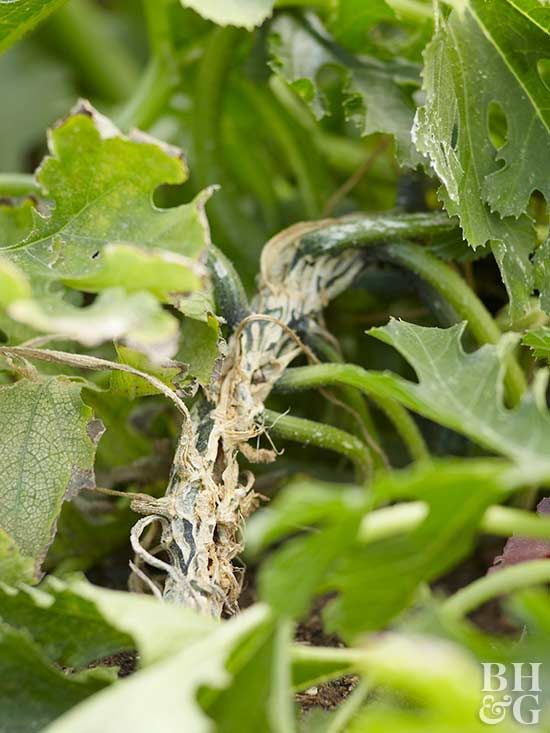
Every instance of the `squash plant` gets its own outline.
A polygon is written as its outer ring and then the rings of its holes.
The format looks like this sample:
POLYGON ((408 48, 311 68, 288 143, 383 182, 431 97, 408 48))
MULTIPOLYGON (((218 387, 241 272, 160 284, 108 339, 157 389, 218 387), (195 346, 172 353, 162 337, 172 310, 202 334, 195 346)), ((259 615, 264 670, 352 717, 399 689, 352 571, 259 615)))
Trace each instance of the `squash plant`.
POLYGON ((504 731, 548 729, 550 525, 541 497, 550 483, 550 414, 547 406, 550 296, 548 219, 550 139, 550 11, 545 0, 415 0, 112 0, 5 0, 0 3, 0 195, 0 732, 177 731, 324 732, 484 731, 489 721, 504 731), (518 701, 482 690, 482 663, 541 664, 541 689, 529 714, 518 701))

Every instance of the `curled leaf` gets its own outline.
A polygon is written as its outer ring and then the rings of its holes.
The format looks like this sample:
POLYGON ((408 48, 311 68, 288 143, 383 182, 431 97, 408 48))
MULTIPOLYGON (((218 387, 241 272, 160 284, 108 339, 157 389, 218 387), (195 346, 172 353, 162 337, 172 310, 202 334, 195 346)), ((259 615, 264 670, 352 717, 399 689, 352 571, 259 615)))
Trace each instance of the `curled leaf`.
POLYGON ((11 304, 8 312, 13 319, 44 333, 53 333, 66 338, 75 340, 88 347, 96 346, 106 341, 123 338, 131 346, 149 354, 153 360, 158 361, 173 356, 177 350, 178 332, 178 324, 175 318, 163 310, 155 298, 151 294, 144 292, 126 294, 121 288, 113 288, 100 294, 93 304, 84 308, 78 308, 58 299, 35 299, 19 300, 11 304))

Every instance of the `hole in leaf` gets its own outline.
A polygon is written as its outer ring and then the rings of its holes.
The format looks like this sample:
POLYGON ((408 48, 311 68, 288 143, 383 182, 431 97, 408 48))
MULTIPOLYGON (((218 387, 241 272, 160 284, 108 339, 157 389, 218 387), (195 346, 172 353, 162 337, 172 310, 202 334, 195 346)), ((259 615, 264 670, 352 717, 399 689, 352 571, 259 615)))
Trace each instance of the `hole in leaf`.
POLYGON ((487 111, 487 124, 488 134, 492 144, 497 151, 503 147, 507 140, 508 131, 508 127, 506 115, 502 107, 498 102, 492 101, 489 105, 487 111))
POLYGON ((96 259, 100 254, 99 250, 97 251, 96 251, 91 255, 91 259, 96 259))
POLYGON ((153 198, 153 202, 156 207, 162 209, 167 209, 175 207, 185 203, 188 203, 191 197, 189 186, 184 183, 175 185, 171 184, 164 184, 160 186, 154 191, 153 198))
POLYGON ((537 70, 539 74, 541 81, 550 92, 550 59, 539 59, 537 63, 537 70))
POLYGON ((458 126, 456 122, 453 126, 451 137, 451 146, 453 150, 457 150, 458 138, 458 126))

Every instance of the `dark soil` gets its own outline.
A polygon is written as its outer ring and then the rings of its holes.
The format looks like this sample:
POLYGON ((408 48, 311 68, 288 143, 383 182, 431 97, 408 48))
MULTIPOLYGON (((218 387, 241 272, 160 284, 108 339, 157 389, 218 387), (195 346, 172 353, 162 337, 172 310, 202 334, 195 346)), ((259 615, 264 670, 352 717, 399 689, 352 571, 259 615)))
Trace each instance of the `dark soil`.
MULTIPOLYGON (((303 715, 315 707, 325 710, 330 710, 340 705, 348 696, 358 684, 359 678, 353 674, 313 686, 307 690, 296 695, 296 699, 303 715)), ((322 615, 323 608, 332 598, 332 594, 327 594, 313 603, 310 613, 307 618, 298 625, 296 632, 296 642, 313 646, 344 647, 345 645, 337 635, 326 633, 323 628, 322 615)))
POLYGON ((128 545, 125 545, 114 553, 103 558, 99 563, 95 565, 86 572, 86 576, 90 582, 103 587, 115 590, 128 590, 128 580, 130 572, 129 563, 129 558, 132 558, 131 549, 128 545))
MULTIPOLYGON (((434 584, 434 590, 449 595, 486 574, 493 565, 495 558, 501 554, 505 543, 504 538, 491 536, 482 536, 470 555, 454 569, 434 584)), ((471 619, 482 632, 495 635, 514 634, 517 630, 509 618, 498 599, 494 599, 478 608, 470 615, 471 619)))
POLYGON ((137 668, 138 655, 136 651, 132 650, 132 651, 119 652, 119 653, 97 660, 89 665, 89 669, 100 666, 115 667, 119 667, 118 673, 118 677, 121 678, 128 676, 134 672, 137 668))
POLYGON ((296 632, 296 641, 314 646, 344 647, 345 645, 337 635, 333 634, 328 634, 323 630, 322 612, 327 603, 334 597, 333 594, 327 594, 315 600, 307 618, 298 624, 296 632))
POLYGON ((300 707, 302 715, 308 713, 311 709, 317 707, 327 711, 337 707, 346 699, 356 686, 359 680, 358 676, 349 675, 342 678, 315 686, 304 692, 296 694, 296 699, 300 707))

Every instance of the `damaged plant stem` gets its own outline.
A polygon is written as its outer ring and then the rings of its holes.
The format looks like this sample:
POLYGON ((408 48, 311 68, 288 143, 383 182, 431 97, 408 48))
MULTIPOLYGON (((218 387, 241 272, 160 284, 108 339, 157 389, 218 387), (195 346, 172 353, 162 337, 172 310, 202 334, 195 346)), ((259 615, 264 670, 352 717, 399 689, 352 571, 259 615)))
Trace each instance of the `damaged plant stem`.
MULTIPOLYGON (((210 267, 218 301, 229 327, 233 327, 221 373, 192 408, 184 423, 165 496, 159 499, 144 497, 133 501, 132 507, 144 515, 135 525, 130 536, 136 555, 133 580, 159 597, 215 617, 236 611, 241 585, 241 570, 232 564, 242 549, 243 522, 257 504, 253 474, 239 468, 239 453, 252 463, 273 462, 278 454, 269 435, 311 443, 336 451, 354 460, 363 483, 372 469, 369 445, 342 430, 266 411, 265 402, 277 383, 287 388, 345 383, 389 402, 381 389, 366 390, 361 380, 347 378, 341 365, 317 364, 282 375, 291 362, 302 353, 312 362, 320 361, 308 344, 316 338, 330 339, 323 320, 323 308, 353 283, 380 254, 428 280, 457 311, 459 316, 470 320, 475 337, 482 343, 497 341, 498 330, 488 312, 455 272, 431 256, 418 244, 391 245, 394 238, 423 240, 456 226, 443 214, 398 215, 299 223, 275 236, 263 249, 258 291, 249 309, 238 277, 224 257, 211 254, 210 267), (148 528, 153 524, 160 528, 153 547, 148 528), (262 435, 269 441, 271 447, 259 447, 262 435)), ((511 399, 516 400, 523 389, 522 374, 513 357, 509 358, 508 383, 511 399)), ((399 432, 411 440, 422 440, 407 423, 399 432)), ((413 457, 425 457, 424 451, 408 444, 413 457)))

